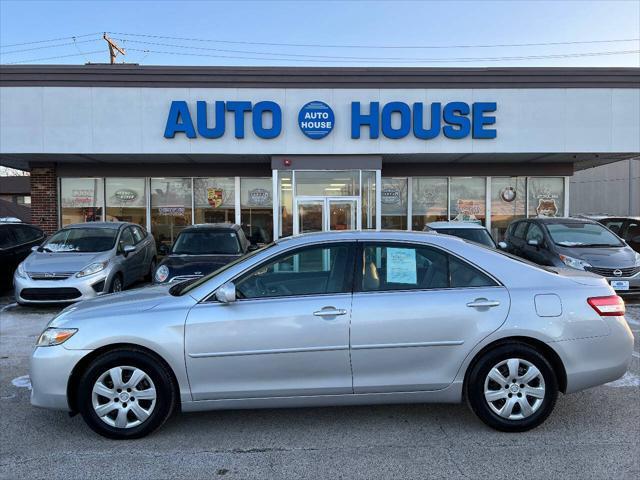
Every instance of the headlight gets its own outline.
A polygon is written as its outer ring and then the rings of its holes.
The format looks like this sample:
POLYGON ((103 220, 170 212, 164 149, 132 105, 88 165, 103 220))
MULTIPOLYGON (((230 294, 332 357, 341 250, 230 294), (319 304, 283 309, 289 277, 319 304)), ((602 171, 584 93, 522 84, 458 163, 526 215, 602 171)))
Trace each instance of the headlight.
POLYGON ((640 253, 636 252, 635 255, 635 264, 636 266, 640 266, 640 253))
POLYGON ((16 274, 18 277, 26 279, 27 277, 27 275, 24 268, 24 263, 20 263, 17 268, 16 270, 16 274))
POLYGON ((101 271, 105 269, 108 264, 108 260, 103 262, 96 262, 89 265, 84 268, 79 272, 76 275, 78 278, 94 274, 101 271))
POLYGON ((589 263, 579 259, 560 254, 559 256, 563 263, 569 267, 580 270, 585 270, 586 267, 592 267, 589 263))
POLYGON ((166 281, 169 275, 169 270, 167 266, 166 265, 162 265, 156 270, 155 275, 155 280, 158 282, 162 282, 166 281))
POLYGON ((62 344, 77 332, 77 329, 50 328, 46 328, 41 334, 37 341, 36 346, 40 347, 53 346, 62 344))

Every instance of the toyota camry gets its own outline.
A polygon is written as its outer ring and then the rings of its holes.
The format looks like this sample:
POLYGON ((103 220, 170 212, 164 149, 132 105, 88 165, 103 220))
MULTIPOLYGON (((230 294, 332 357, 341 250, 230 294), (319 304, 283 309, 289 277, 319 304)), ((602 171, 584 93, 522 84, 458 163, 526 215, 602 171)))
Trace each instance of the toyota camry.
POLYGON ((538 426, 551 414, 560 391, 566 395, 622 377, 632 357, 633 337, 624 317, 624 304, 604 278, 585 271, 542 267, 455 237, 433 232, 327 232, 286 238, 247 255, 200 279, 102 296, 70 306, 53 319, 40 336, 31 358, 32 405, 80 413, 88 425, 99 434, 118 439, 142 437, 161 426, 173 413, 220 409, 292 407, 335 405, 446 402, 466 402, 484 423, 501 431, 524 431, 538 426))

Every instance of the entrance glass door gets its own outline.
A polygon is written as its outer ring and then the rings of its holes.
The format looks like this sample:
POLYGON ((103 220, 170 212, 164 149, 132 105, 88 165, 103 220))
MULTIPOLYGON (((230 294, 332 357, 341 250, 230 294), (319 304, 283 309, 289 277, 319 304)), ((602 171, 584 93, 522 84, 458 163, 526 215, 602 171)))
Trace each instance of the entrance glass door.
POLYGON ((330 231, 355 230, 360 228, 358 216, 360 200, 358 197, 299 197, 295 199, 295 208, 297 215, 294 219, 294 234, 315 232, 320 231, 330 231))

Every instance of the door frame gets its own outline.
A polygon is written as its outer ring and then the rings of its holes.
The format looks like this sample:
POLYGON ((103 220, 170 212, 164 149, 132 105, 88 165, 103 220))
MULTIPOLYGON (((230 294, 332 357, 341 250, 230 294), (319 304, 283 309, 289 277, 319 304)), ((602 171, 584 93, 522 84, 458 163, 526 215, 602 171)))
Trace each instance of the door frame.
POLYGON ((330 203, 336 203, 341 201, 346 202, 356 201, 355 224, 355 230, 358 231, 362 229, 362 222, 361 199, 359 196, 295 196, 293 200, 293 209, 294 213, 293 222, 293 234, 297 236, 300 232, 299 210, 298 208, 300 203, 311 202, 323 202, 322 231, 330 231, 330 203))

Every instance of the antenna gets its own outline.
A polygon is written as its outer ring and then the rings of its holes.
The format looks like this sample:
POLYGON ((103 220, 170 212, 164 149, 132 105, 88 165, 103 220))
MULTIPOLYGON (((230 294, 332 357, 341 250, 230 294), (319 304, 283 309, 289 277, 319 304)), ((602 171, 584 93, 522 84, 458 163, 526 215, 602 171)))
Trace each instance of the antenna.
POLYGON ((125 49, 117 45, 113 40, 109 38, 106 33, 103 34, 103 38, 107 43, 109 48, 110 58, 110 63, 115 64, 116 57, 119 53, 123 55, 126 55, 125 49))

